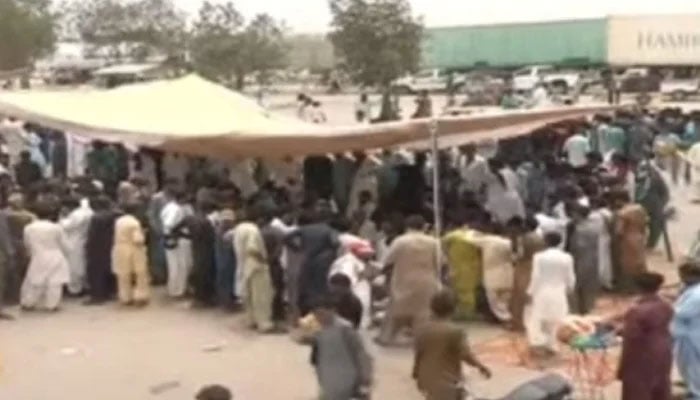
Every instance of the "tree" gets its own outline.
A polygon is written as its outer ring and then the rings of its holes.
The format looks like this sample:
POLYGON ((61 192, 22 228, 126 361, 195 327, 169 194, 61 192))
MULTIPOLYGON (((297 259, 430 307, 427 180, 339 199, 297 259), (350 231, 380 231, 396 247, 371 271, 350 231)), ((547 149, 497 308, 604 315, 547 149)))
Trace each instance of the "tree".
POLYGON ((271 69, 283 67, 286 63, 287 47, 284 27, 267 14, 257 15, 246 27, 244 19, 232 3, 217 3, 205 2, 200 9, 198 17, 193 26, 191 45, 191 57, 195 69, 204 76, 217 81, 229 82, 234 79, 239 90, 243 88, 246 76, 258 72, 258 79, 264 83, 266 73, 271 69))
POLYGON ((284 27, 267 14, 258 14, 249 24, 246 28, 244 34, 244 51, 247 73, 254 72, 258 73, 258 83, 263 84, 267 83, 269 70, 283 68, 288 61, 287 56, 289 48, 288 44, 285 38, 284 27))
POLYGON ((234 73, 242 70, 240 63, 240 52, 243 46, 243 32, 244 21, 242 16, 231 2, 214 4, 206 1, 199 10, 198 17, 193 26, 191 42, 191 57, 194 68, 201 74, 210 79, 225 82, 230 80, 234 73))
POLYGON ((50 8, 50 0, 0 0, 0 70, 10 70, 29 66, 36 60, 50 53, 53 49, 56 39, 55 31, 56 27, 56 17, 50 8))
POLYGON ((414 17, 408 0, 329 0, 332 17, 330 39, 333 44, 336 55, 356 82, 368 86, 378 85, 382 88, 384 97, 382 113, 386 120, 396 114, 387 108, 391 82, 406 73, 415 71, 420 65, 422 43, 424 28, 422 19, 414 17))
POLYGON ((115 57, 129 56, 138 60, 142 60, 154 55, 161 55, 171 58, 184 56, 186 45, 186 17, 175 5, 172 0, 139 0, 135 1, 113 0, 84 0, 71 2, 65 6, 64 31, 73 32, 87 43, 97 48, 105 48, 115 57))

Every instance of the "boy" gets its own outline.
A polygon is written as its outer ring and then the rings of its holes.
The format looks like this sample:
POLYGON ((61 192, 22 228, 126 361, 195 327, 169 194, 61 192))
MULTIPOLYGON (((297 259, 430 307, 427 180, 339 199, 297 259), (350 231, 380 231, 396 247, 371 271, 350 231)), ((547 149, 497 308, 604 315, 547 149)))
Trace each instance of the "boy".
POLYGON ((322 329, 315 336, 312 346, 311 362, 315 367, 320 389, 320 400, 341 400, 368 399, 372 380, 373 367, 371 357, 368 353, 360 336, 348 323, 338 316, 335 310, 335 301, 331 298, 323 298, 314 308, 314 314, 322 329))
POLYGON ((413 372, 413 377, 416 381, 418 388, 423 394, 426 400, 459 399, 465 396, 463 384, 462 363, 464 362, 478 369, 481 374, 488 379, 491 375, 491 371, 475 357, 469 346, 464 332, 450 320, 456 309, 456 298, 449 292, 443 291, 434 295, 431 300, 432 319, 418 334, 415 341, 415 353, 413 372))

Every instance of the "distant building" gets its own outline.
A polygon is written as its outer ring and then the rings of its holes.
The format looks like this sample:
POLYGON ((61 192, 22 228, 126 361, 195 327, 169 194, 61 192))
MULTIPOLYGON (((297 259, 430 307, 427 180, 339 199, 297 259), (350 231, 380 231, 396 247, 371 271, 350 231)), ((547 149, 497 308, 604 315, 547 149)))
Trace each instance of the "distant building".
POLYGON ((650 15, 646 16, 611 16, 606 18, 559 21, 434 28, 428 28, 423 53, 423 63, 426 67, 447 69, 494 68, 506 68, 537 64, 548 64, 564 66, 592 66, 596 65, 685 66, 700 65, 700 15, 650 15))

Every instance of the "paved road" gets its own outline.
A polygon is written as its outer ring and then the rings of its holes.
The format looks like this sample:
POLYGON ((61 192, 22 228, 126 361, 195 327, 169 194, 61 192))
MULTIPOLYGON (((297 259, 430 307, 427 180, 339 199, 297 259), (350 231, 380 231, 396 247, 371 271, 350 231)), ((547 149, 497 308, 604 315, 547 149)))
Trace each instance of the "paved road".
MULTIPOLYGON (((217 312, 190 311, 184 304, 169 304, 159 292, 156 303, 144 310, 123 310, 113 305, 101 307, 84 307, 74 302, 67 304, 64 310, 55 315, 35 314, 19 314, 18 320, 12 323, 0 323, 0 399, 17 400, 126 400, 176 400, 191 399, 194 392, 204 384, 221 383, 233 389, 238 400, 311 400, 315 393, 315 379, 308 362, 308 348, 295 344, 286 336, 259 336, 247 333, 240 318, 217 312), (151 393, 158 386, 165 388, 160 394, 151 393), (206 352, 204 347, 218 347, 218 351, 206 352)), ((411 354, 409 349, 373 349, 377 363, 377 399, 419 400, 410 377, 411 354)), ((669 225, 676 253, 683 251, 697 231, 700 218, 699 206, 689 204, 687 187, 674 188, 674 201, 679 210, 678 218, 669 225)), ((472 375, 477 394, 490 397, 500 396, 522 381, 538 374, 534 371, 493 364, 494 378, 488 382, 472 375)), ((345 124, 352 120, 352 98, 336 97, 328 101, 327 109, 333 120, 345 124)), ((472 323, 467 328, 472 342, 478 344, 504 334, 498 327, 472 323)), ((657 252, 653 257, 655 268, 675 278, 674 266, 663 261, 663 254, 657 252)), ((613 388, 609 400, 618 399, 613 388)))
MULTIPOLYGON (((71 302, 58 315, 21 314, 16 322, 0 324, 0 354, 2 365, 0 376, 0 399, 25 400, 51 400, 55 399, 92 400, 156 399, 165 400, 189 399, 199 386, 211 383, 222 383, 234 389, 237 399, 304 400, 313 398, 316 380, 308 363, 308 348, 295 344, 287 336, 263 337, 246 332, 239 317, 234 317, 217 312, 190 311, 184 304, 168 304, 158 292, 158 302, 145 310, 123 310, 113 305, 101 307, 87 307, 71 302), (176 386, 158 395, 149 392, 154 386, 175 382, 176 386), (219 351, 207 352, 202 348, 213 345, 222 347, 219 351)), ((383 350, 374 348, 377 365, 377 399, 419 399, 410 379, 411 358, 410 349, 383 350)), ((499 396, 525 379, 535 376, 537 372, 493 364, 495 376, 490 382, 474 376, 473 382, 479 395, 499 396)), ((671 235, 678 250, 685 248, 697 228, 700 212, 687 201, 686 189, 676 189, 676 203, 680 209, 679 218, 671 224, 671 235)), ((480 324, 472 324, 467 327, 472 342, 478 344, 504 334, 499 328, 480 324)), ((660 254, 654 254, 655 267, 675 276, 670 265, 658 261, 664 258, 660 254)))

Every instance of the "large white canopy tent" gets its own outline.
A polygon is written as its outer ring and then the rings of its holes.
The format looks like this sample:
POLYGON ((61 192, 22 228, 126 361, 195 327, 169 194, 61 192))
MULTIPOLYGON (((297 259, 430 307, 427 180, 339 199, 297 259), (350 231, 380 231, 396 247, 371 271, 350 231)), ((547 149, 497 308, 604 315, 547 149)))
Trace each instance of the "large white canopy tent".
POLYGON ((392 147, 429 140, 433 126, 442 140, 453 145, 490 138, 503 138, 520 135, 547 124, 564 119, 581 117, 592 113, 611 110, 608 106, 575 106, 512 111, 453 117, 392 122, 372 125, 341 126, 317 125, 270 113, 245 96, 193 74, 178 79, 140 83, 109 90, 0 92, 0 113, 60 130, 95 139, 151 147, 184 154, 227 159, 245 157, 280 158, 286 156, 300 156, 392 147))
MULTIPOLYGON (((227 160, 246 157, 281 158, 288 156, 303 156, 403 146, 416 149, 431 149, 434 157, 440 147, 457 146, 466 143, 520 136, 551 123, 612 110, 606 105, 555 107, 529 110, 505 111, 463 116, 443 117, 344 127, 311 124, 271 113, 243 95, 194 75, 190 75, 179 79, 142 83, 106 90, 47 92, 36 91, 0 93, 0 113, 23 120, 94 139, 157 148, 167 151, 195 156, 203 156, 227 160)), ((436 237, 441 234, 438 168, 433 168, 433 195, 436 237)), ((439 264, 441 252, 436 252, 439 264)))

